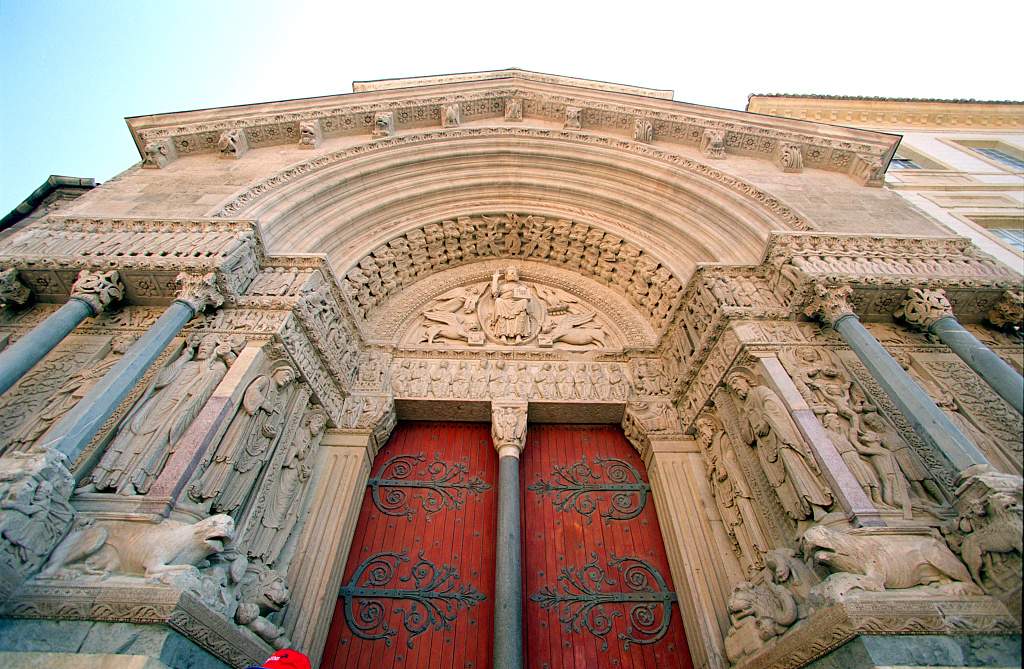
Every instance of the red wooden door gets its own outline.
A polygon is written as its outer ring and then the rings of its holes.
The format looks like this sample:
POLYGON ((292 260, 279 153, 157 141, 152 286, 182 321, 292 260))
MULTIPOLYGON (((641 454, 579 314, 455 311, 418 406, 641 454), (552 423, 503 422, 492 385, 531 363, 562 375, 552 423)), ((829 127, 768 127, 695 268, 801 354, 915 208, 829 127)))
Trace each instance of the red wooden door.
POLYGON ((642 461, 617 426, 562 426, 530 424, 521 463, 523 538, 524 643, 527 666, 546 669, 613 667, 692 667, 664 548, 642 461))
POLYGON ((414 667, 485 668, 491 666, 494 586, 497 459, 488 424, 401 422, 375 460, 352 544, 321 666, 325 669, 414 667))

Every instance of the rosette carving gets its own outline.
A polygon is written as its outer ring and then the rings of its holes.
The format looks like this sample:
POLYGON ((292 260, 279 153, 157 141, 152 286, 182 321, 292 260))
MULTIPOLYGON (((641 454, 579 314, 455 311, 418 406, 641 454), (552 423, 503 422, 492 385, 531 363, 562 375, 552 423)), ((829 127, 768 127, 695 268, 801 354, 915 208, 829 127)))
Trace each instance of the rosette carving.
POLYGON ((926 330, 939 320, 946 317, 955 317, 950 303, 946 296, 945 291, 941 290, 910 288, 905 299, 894 314, 895 318, 903 320, 910 326, 926 330))

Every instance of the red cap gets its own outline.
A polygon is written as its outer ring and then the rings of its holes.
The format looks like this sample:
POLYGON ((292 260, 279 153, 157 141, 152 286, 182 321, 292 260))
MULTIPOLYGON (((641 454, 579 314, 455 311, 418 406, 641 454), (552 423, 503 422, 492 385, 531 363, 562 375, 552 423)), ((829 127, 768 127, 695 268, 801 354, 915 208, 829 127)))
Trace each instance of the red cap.
POLYGON ((311 665, 309 659, 301 652, 291 649, 282 649, 277 651, 262 664, 263 669, 311 669, 311 665))

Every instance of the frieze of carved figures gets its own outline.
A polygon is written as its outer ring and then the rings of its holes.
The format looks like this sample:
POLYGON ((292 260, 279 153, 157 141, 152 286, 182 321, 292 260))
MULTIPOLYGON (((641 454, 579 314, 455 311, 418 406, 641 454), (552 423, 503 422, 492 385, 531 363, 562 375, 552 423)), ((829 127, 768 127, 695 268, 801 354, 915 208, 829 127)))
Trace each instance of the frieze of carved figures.
POLYGON ((106 356, 95 358, 90 348, 72 350, 69 354, 49 357, 31 371, 24 379, 28 382, 23 393, 19 390, 15 403, 9 404, 1 410, 0 427, 11 426, 0 435, 0 455, 8 451, 31 451, 50 427, 60 420, 121 358, 135 340, 135 335, 115 335, 110 341, 106 356))
POLYGON ((770 544, 761 530, 752 493, 744 480, 731 440, 725 431, 711 416, 703 416, 696 421, 697 441, 700 446, 706 469, 706 475, 720 515, 733 547, 733 551, 742 566, 747 577, 751 577, 764 567, 764 555, 768 552, 770 544))
POLYGON ((654 138, 654 127, 652 121, 646 118, 637 117, 634 122, 633 137, 634 141, 645 143, 653 142, 654 138))
POLYGON ((638 306, 657 330, 668 324, 683 286, 667 267, 634 244, 588 224, 527 214, 506 213, 498 215, 465 216, 426 225, 391 240, 361 259, 347 271, 341 282, 344 292, 351 298, 355 312, 365 319, 393 293, 427 275, 477 259, 513 257, 555 264, 584 274, 606 285, 613 286, 638 306))
POLYGON ((825 580, 811 589, 812 602, 830 603, 844 600, 851 591, 874 592, 913 589, 956 595, 982 594, 981 589, 973 583, 967 568, 951 551, 935 530, 927 528, 914 529, 908 528, 878 527, 851 529, 816 525, 802 533, 801 544, 805 558, 831 572, 825 580))
POLYGON ((783 142, 779 144, 777 159, 778 164, 784 172, 794 173, 803 171, 803 147, 799 144, 783 142))
POLYGON ((5 307, 12 304, 19 305, 27 303, 31 296, 31 290, 20 281, 17 269, 11 268, 0 271, 0 301, 5 307))
POLYGON ((344 410, 344 393, 336 376, 330 372, 331 368, 325 364, 324 359, 311 342, 306 330, 298 325, 296 319, 288 318, 280 332, 280 336, 288 356, 294 363, 320 404, 325 410, 333 422, 339 420, 344 410))
POLYGON ((726 158, 725 145, 725 134, 722 130, 707 128, 702 132, 699 147, 700 152, 705 156, 714 159, 722 159, 726 158))
POLYGON ((358 429, 375 429, 379 424, 389 422, 388 415, 394 411, 393 398, 388 395, 374 395, 355 393, 346 397, 343 413, 338 425, 339 428, 358 429))
POLYGON ((88 270, 81 270, 71 288, 70 296, 86 302, 94 314, 98 314, 104 311, 113 303, 121 300, 124 295, 124 287, 118 271, 93 272, 88 270))
POLYGON ((675 406, 668 399, 649 399, 644 401, 630 402, 627 406, 621 423, 625 437, 637 450, 642 456, 646 456, 650 449, 652 437, 675 438, 682 438, 679 419, 675 406))
POLYGON ((217 147, 218 151, 221 158, 234 159, 240 158, 247 152, 249 147, 247 135, 245 130, 241 128, 236 128, 223 131, 218 138, 217 147))
POLYGON ((233 514, 243 506, 276 446, 283 428, 288 404, 296 377, 295 371, 290 365, 281 364, 270 372, 259 376, 249 383, 243 395, 242 400, 217 447, 201 472, 187 490, 189 498, 214 512, 233 514))
POLYGON ((507 346, 534 345, 542 347, 606 347, 609 336, 605 328, 595 321, 597 314, 580 306, 578 300, 564 291, 537 284, 528 284, 520 280, 516 267, 507 267, 504 272, 496 271, 490 283, 456 288, 438 298, 425 309, 414 335, 415 343, 442 343, 450 345, 463 342, 470 346, 481 346, 487 344, 507 346))
POLYGON ((152 169, 161 169, 177 158, 177 152, 174 143, 168 140, 154 140, 146 142, 143 148, 143 156, 142 167, 152 169))
POLYGON ((313 149, 318 148, 322 141, 323 136, 322 127, 319 119, 311 119, 299 123, 299 147, 305 149, 313 149))
POLYGON ((295 312, 305 328, 311 341, 321 354, 329 369, 343 386, 350 383, 355 372, 355 367, 358 357, 359 342, 358 333, 350 324, 332 290, 329 282, 325 279, 315 288, 306 287, 296 306, 295 312))
POLYGON ((377 112, 373 118, 373 125, 371 133, 373 138, 384 138, 392 136, 395 132, 394 123, 394 112, 377 112))
POLYGON ((625 402, 630 392, 630 382, 622 363, 574 362, 559 361, 545 362, 520 362, 512 360, 425 360, 399 359, 392 364, 391 383, 395 395, 404 398, 461 399, 487 399, 516 398, 537 401, 596 401, 625 402))
POLYGON ((582 123, 582 110, 580 107, 566 106, 563 127, 566 129, 581 129, 582 123))
POLYGON ((652 358, 634 358, 631 362, 635 384, 636 394, 644 396, 663 396, 669 394, 671 390, 671 383, 666 374, 661 360, 652 358))
POLYGON ((244 546, 248 556, 270 566, 274 566, 280 558, 288 540, 298 524, 302 499, 312 474, 316 449, 326 427, 327 418, 321 407, 311 406, 304 410, 299 427, 292 435, 289 443, 278 447, 284 454, 276 471, 266 477, 249 521, 243 531, 240 544, 244 546))
POLYGON ((993 393, 990 388, 959 360, 932 361, 922 369, 916 357, 904 351, 896 351, 893 356, 962 433, 979 448, 989 461, 1001 471, 1020 474, 1021 470, 1021 418, 993 393), (940 384, 933 380, 932 375, 938 376, 944 383, 940 384), (950 388, 963 388, 964 392, 954 393, 950 388), (992 427, 993 423, 998 425, 999 435, 992 427))
POLYGON ((834 502, 832 492, 824 481, 812 454, 800 435, 785 405, 776 393, 765 385, 758 384, 749 373, 738 371, 728 377, 727 384, 741 406, 743 441, 756 449, 761 467, 790 518, 795 521, 817 520, 825 515, 834 502))
POLYGON ((208 334, 189 340, 177 357, 158 373, 152 386, 123 419, 99 463, 93 470, 81 492, 115 492, 121 495, 134 495, 147 493, 173 452, 178 439, 185 433, 245 344, 242 338, 208 334))
POLYGON ((264 268, 255 276, 246 291, 245 297, 289 297, 298 295, 312 274, 313 270, 304 268, 275 266, 264 268))
POLYGON ((1022 539, 1024 535, 1022 481, 1020 476, 1000 473, 985 465, 975 465, 964 472, 959 481, 955 504, 959 514, 950 527, 944 529, 949 546, 962 558, 975 582, 981 585, 987 593, 998 596, 1019 592, 1022 561, 1022 539))
POLYGON ((69 471, 66 458, 58 452, 49 449, 41 453, 11 453, 0 459, 0 601, 5 600, 20 583, 40 567, 69 530, 77 514, 69 501, 74 481, 69 471))

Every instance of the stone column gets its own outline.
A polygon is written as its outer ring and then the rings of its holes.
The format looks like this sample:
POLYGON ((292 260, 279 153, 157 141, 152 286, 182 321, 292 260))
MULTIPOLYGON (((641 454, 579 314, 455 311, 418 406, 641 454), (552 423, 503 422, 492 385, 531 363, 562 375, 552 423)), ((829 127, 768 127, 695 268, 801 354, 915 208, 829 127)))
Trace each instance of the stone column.
POLYGON ((911 424, 922 439, 940 449, 957 471, 963 471, 972 465, 989 463, 976 446, 959 430, 876 339, 862 325, 848 300, 853 290, 848 286, 829 286, 816 282, 813 286, 814 295, 804 312, 809 316, 819 318, 836 330, 859 358, 882 388, 911 424))
POLYGON ((123 298, 124 288, 117 271, 97 272, 82 270, 72 287, 69 300, 55 312, 0 353, 0 393, 5 392, 81 323, 86 317, 98 315, 112 303, 123 298))
POLYGON ((1024 414, 1024 378, 1001 358, 962 326, 956 318, 951 305, 943 290, 910 288, 903 302, 894 315, 898 319, 904 320, 908 325, 935 335, 962 359, 1005 400, 1019 413, 1024 414))
POLYGON ((698 443, 688 438, 659 439, 658 435, 648 435, 647 446, 643 454, 652 491, 653 499, 666 549, 674 586, 679 597, 679 609, 695 669, 725 669, 730 665, 724 654, 723 640, 730 623, 727 606, 732 583, 744 580, 738 564, 731 556, 731 548, 722 521, 708 512, 715 506, 704 476, 704 464, 698 443))
POLYGON ((42 440, 42 446, 59 450, 73 463, 105 421, 109 418, 154 361, 191 318, 208 306, 220 306, 224 299, 217 289, 214 274, 196 275, 182 273, 176 278, 180 289, 178 296, 156 322, 129 349, 104 377, 91 388, 75 407, 50 429, 42 440))
POLYGON ((290 602, 282 624, 295 648, 308 655, 314 667, 319 665, 332 619, 351 543, 359 515, 373 458, 377 449, 372 430, 344 432, 329 429, 321 440, 315 468, 316 478, 307 491, 312 501, 288 573, 290 602))
POLYGON ((519 669, 523 668, 521 540, 519 459, 524 446, 527 426, 527 401, 513 402, 492 402, 492 437, 499 459, 498 505, 495 588, 494 641, 493 666, 497 669, 519 669))
POLYGON ((822 474, 828 482, 837 502, 856 525, 865 526, 882 526, 886 524, 877 509, 866 494, 826 433, 824 426, 808 405, 778 358, 768 355, 759 357, 761 371, 790 413, 799 431, 808 444, 822 474))

